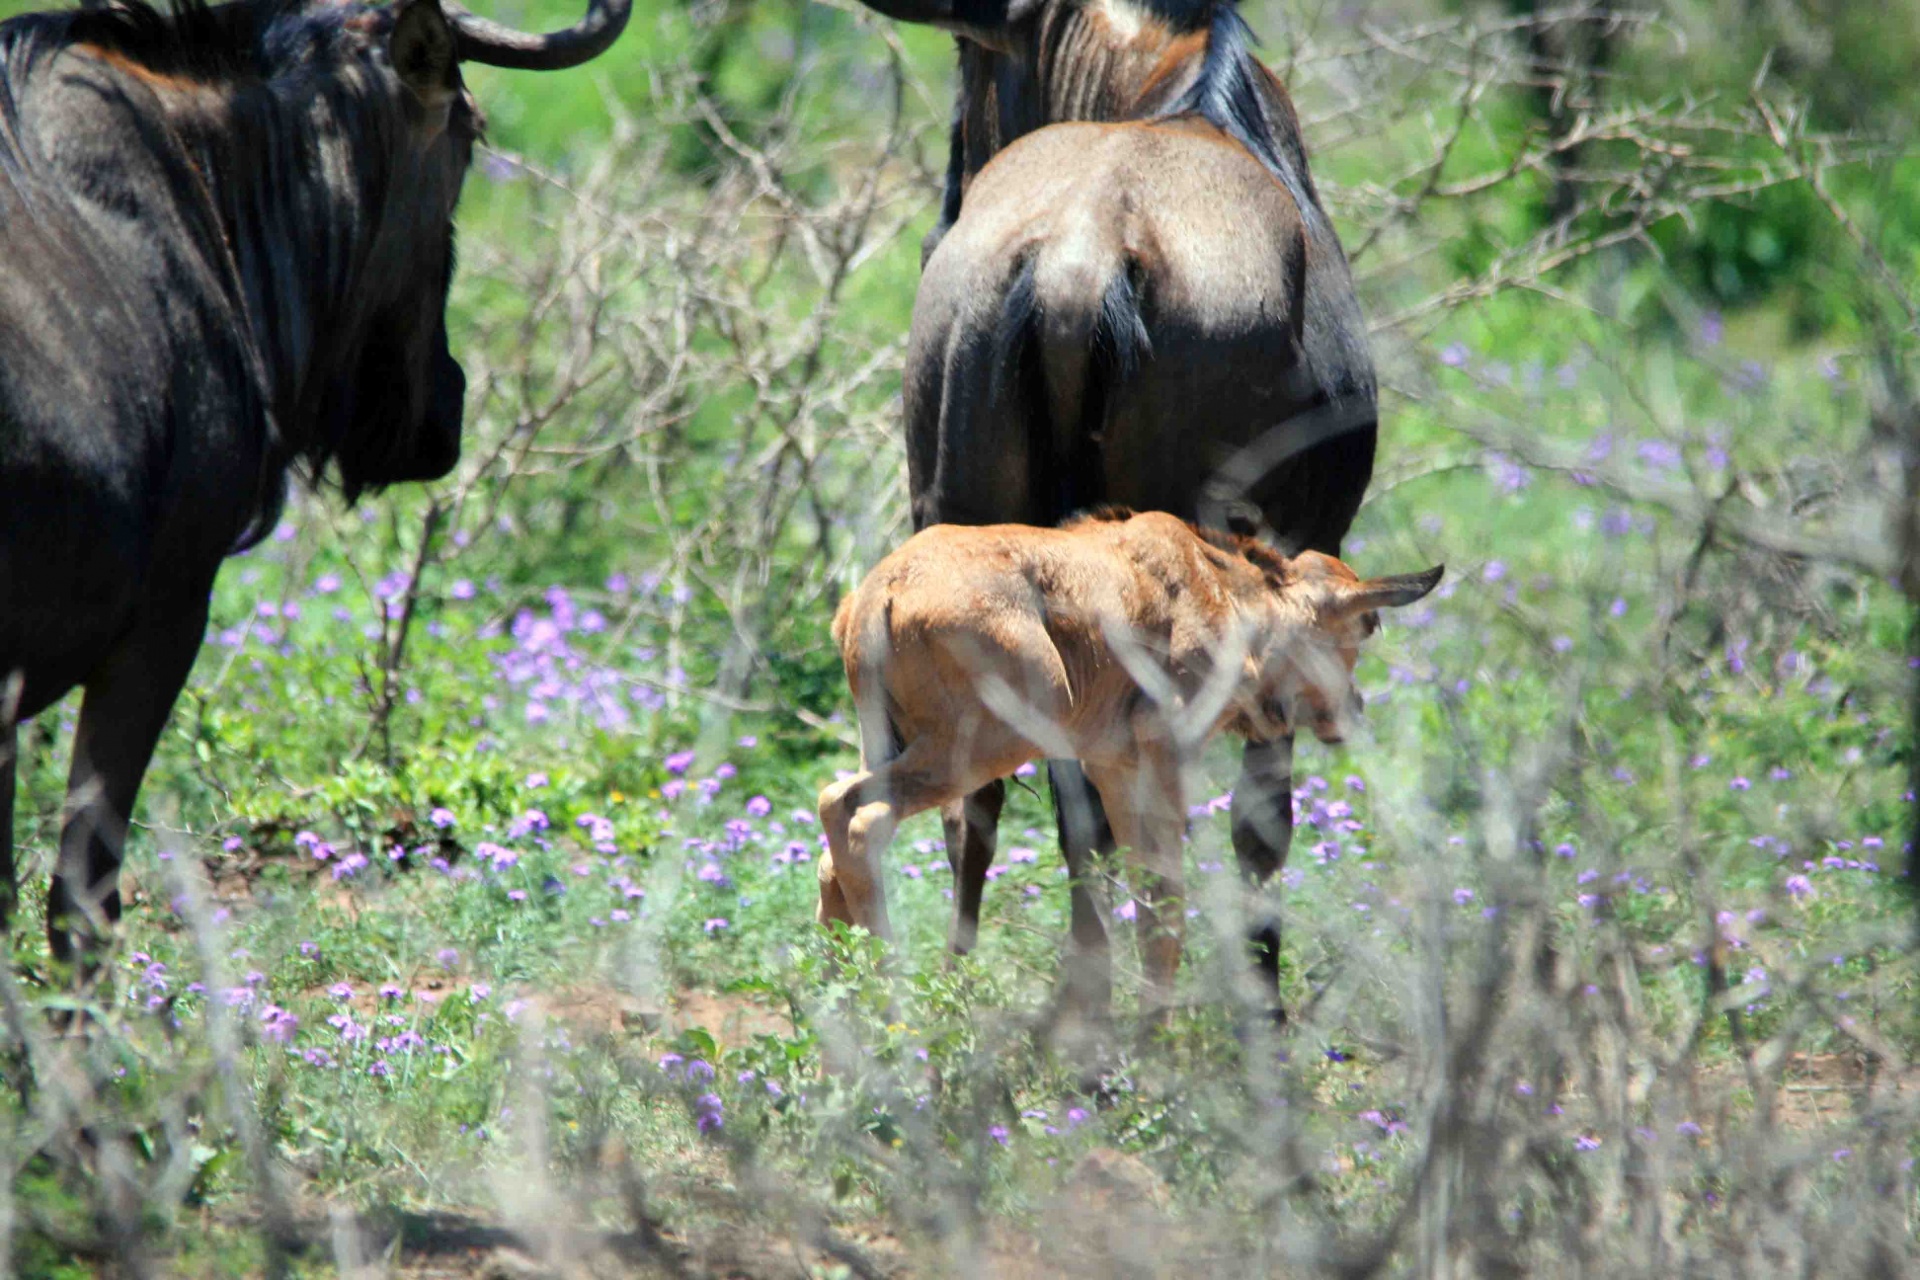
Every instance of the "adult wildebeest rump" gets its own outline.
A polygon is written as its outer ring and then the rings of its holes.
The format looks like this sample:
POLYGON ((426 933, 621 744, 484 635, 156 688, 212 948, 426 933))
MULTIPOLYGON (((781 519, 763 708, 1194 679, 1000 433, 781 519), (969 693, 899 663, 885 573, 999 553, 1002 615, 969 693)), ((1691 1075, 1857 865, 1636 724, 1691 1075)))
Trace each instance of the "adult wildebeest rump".
MULTIPOLYGON (((1263 522, 1282 548, 1337 554, 1371 474, 1376 428, 1375 379, 1346 259, 1310 178, 1296 114, 1282 85, 1249 51, 1249 33, 1229 0, 866 0, 886 15, 943 26, 957 33, 961 64, 946 195, 916 303, 904 385, 914 523, 1050 523, 1095 502, 1163 510, 1204 523, 1263 522)), ((1264 885, 1283 864, 1292 834, 1291 734, 1248 743, 1233 800, 1233 843, 1244 874, 1264 885)), ((955 949, 971 946, 1004 788, 997 783, 944 813, 957 883, 955 949)), ((1052 769, 1064 847, 1077 886, 1086 877, 1090 846, 1112 842, 1078 768, 1057 762, 1052 769)), ((1098 1008, 1108 1003, 1106 930, 1086 893, 1074 891, 1072 929, 1080 962, 1069 968, 1070 986, 1098 1008)), ((1257 922, 1251 940, 1265 982, 1278 986, 1278 922, 1257 922)))
POLYGON ((1264 739, 1297 724, 1327 742, 1340 742, 1361 702, 1351 680, 1360 645, 1379 626, 1378 609, 1410 604, 1433 590, 1442 570, 1362 582, 1342 561, 1308 551, 1290 559, 1247 537, 1201 530, 1171 515, 1108 510, 1052 530, 1018 525, 928 527, 881 561, 839 607, 832 629, 858 710, 863 770, 825 787, 819 813, 830 851, 820 862, 820 918, 888 933, 881 856, 901 819, 956 799, 1045 753, 1081 760, 1130 854, 1147 986, 1144 1003, 1156 1019, 1169 1011, 1184 929, 1181 854, 1187 778, 1199 748, 1218 731, 1264 739))
POLYGON ((435 0, 402 0, 391 7, 295 0, 244 0, 216 7, 180 0, 169 14, 124 0, 110 8, 31 15, 0 25, 0 553, 0 907, 15 903, 11 830, 16 726, 77 686, 85 686, 47 923, 56 957, 105 934, 119 914, 118 866, 138 785, 204 633, 212 582, 223 556, 253 544, 277 519, 290 466, 335 467, 346 495, 446 474, 459 459, 464 375, 449 351, 444 314, 454 259, 452 215, 481 122, 458 71, 461 60, 534 69, 570 67, 600 54, 625 26, 630 0, 597 0, 577 27, 542 37, 506 30, 435 0))

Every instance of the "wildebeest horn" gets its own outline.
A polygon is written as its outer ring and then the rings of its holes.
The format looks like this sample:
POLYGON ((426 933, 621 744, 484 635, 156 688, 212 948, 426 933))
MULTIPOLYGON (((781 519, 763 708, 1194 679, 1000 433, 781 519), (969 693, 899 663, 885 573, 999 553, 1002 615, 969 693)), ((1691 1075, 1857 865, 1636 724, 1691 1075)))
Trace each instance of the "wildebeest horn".
POLYGON ((573 27, 546 34, 527 34, 473 14, 457 4, 444 0, 442 6, 456 33, 458 57, 463 61, 523 70, 557 70, 575 67, 598 56, 612 45, 627 25, 631 10, 631 0, 590 0, 589 14, 573 27))
POLYGON ((1338 606, 1340 614, 1349 615, 1360 611, 1404 606, 1415 602, 1427 595, 1441 581, 1445 567, 1437 565, 1424 571, 1364 580, 1341 594, 1338 606))

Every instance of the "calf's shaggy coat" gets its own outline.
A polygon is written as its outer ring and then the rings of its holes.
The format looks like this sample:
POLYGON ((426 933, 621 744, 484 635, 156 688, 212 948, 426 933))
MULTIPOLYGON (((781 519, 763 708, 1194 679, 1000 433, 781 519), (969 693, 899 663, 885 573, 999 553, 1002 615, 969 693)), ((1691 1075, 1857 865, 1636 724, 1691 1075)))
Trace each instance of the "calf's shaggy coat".
MULTIPOLYGON (((862 770, 823 789, 819 809, 830 852, 820 863, 820 918, 889 933, 880 859, 901 819, 954 800, 1045 756, 1080 759, 1129 855, 1151 1008, 1166 1008, 1181 949, 1181 835, 1186 808, 1182 774, 1207 740, 1222 730, 1263 740, 1306 726, 1324 741, 1339 742, 1360 703, 1351 675, 1363 639, 1378 627, 1378 609, 1418 601, 1438 583, 1442 570, 1362 581, 1340 560, 1309 550, 1289 559, 1252 540, 1203 531, 1168 514, 1107 511, 1057 529, 1013 525, 929 527, 882 560, 839 608, 832 625, 860 718, 862 770)), ((1075 956, 1076 964, 1105 970, 1105 956, 1075 956)))

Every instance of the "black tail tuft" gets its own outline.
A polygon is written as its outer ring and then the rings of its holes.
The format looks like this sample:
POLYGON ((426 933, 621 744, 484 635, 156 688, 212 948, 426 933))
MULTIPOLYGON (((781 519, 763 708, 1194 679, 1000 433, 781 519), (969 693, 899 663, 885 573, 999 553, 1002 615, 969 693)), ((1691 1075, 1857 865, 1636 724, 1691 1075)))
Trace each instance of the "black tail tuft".
POLYGON ((1052 525, 1103 502, 1102 436, 1112 395, 1153 355, 1132 263, 1113 273, 1095 305, 1075 308, 1073 299, 1050 300, 1039 297, 1033 258, 1023 259, 1004 297, 996 334, 997 376, 1017 380, 1018 400, 1031 408, 1028 471, 1031 508, 1024 518, 1035 525, 1052 525), (1071 343, 1049 352, 1040 332, 1049 305, 1084 316, 1071 343))

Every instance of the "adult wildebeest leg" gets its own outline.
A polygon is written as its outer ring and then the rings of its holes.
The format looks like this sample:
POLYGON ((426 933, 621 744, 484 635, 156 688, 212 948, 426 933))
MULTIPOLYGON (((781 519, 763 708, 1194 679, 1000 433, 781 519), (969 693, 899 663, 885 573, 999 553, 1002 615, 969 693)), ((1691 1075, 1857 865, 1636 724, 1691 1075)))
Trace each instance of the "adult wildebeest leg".
POLYGON ((87 682, 73 748, 65 821, 48 902, 48 934, 53 957, 64 962, 97 948, 120 915, 119 870, 133 803, 171 709, 188 676, 203 637, 207 613, 206 594, 196 592, 182 614, 136 627, 87 682))
POLYGON ((1060 841, 1070 877, 1070 940, 1063 971, 1062 1006, 1069 1015, 1102 1024, 1110 1018, 1112 985, 1110 943, 1101 907, 1106 898, 1094 879, 1103 872, 1096 860, 1114 852, 1114 837, 1097 793, 1078 762, 1070 760, 1049 760, 1048 766, 1060 841))
POLYGON ((17 883, 13 847, 13 812, 16 783, 18 709, 24 686, 23 674, 17 672, 0 676, 0 932, 10 926, 17 903, 17 883))
MULTIPOLYGON (((1257 897, 1287 860, 1293 832, 1292 781, 1293 738, 1289 736, 1266 742, 1248 741, 1243 754, 1242 769, 1234 788, 1230 813, 1233 846, 1242 875, 1257 897)), ((1269 1000, 1276 1020, 1284 1021, 1285 1014, 1278 997, 1280 938, 1279 921, 1262 901, 1250 926, 1248 939, 1263 997, 1269 1000)))
POLYGON ((942 820, 949 862, 955 878, 955 909, 950 936, 950 948, 956 955, 968 954, 976 943, 983 887, 995 856, 998 823, 1005 801, 1006 788, 1004 780, 998 780, 959 800, 942 807, 942 820))

